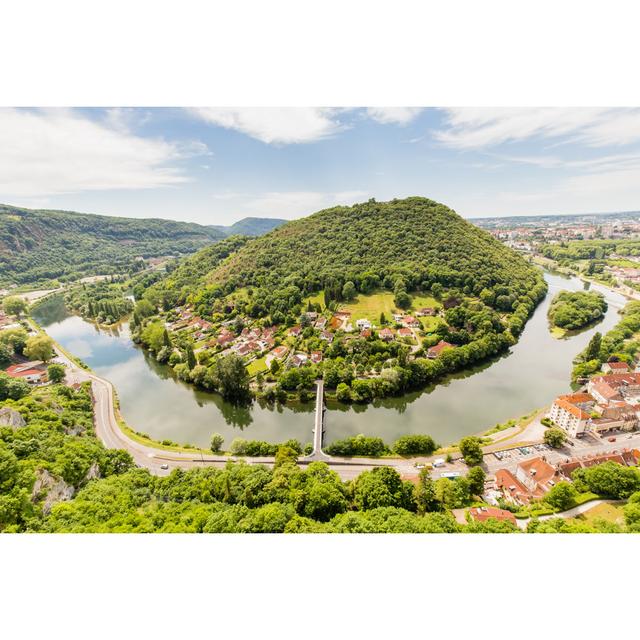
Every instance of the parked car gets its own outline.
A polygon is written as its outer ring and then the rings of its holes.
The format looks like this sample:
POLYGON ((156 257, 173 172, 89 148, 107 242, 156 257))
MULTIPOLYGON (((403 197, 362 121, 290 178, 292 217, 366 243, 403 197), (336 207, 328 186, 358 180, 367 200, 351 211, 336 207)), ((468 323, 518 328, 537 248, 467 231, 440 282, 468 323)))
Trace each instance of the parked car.
POLYGON ((167 470, 169 469, 169 465, 165 463, 166 464, 162 464, 160 468, 163 470, 167 470))
POLYGON ((609 437, 608 440, 610 442, 614 442, 616 441, 616 437, 609 437))

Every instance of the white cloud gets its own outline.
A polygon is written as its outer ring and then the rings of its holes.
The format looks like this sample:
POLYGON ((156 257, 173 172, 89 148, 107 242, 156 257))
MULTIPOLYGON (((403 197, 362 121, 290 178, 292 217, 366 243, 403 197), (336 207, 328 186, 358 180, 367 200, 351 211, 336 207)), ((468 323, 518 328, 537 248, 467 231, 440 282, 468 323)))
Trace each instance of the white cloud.
MULTIPOLYGON (((331 192, 307 191, 278 191, 268 192, 252 196, 247 196, 243 194, 215 194, 214 199, 230 201, 237 200, 232 210, 239 215, 246 216, 275 217, 291 219, 309 215, 319 210, 339 205, 347 206, 367 198, 367 191, 355 191, 331 192)), ((225 204, 225 209, 230 210, 230 205, 225 204)))
POLYGON ((393 124, 404 125, 408 124, 412 121, 423 111, 423 107, 370 107, 366 110, 368 116, 374 120, 382 124, 393 124))
POLYGON ((490 147, 510 142, 520 141, 536 136, 551 138, 568 137, 568 141, 579 142, 591 147, 629 144, 640 141, 640 109, 614 108, 469 108, 445 108, 446 127, 435 132, 436 139, 448 146, 463 149, 490 147))
POLYGON ((206 107, 190 109, 192 112, 205 121, 230 129, 237 130, 268 144, 289 144, 313 142, 330 137, 346 127, 335 118, 337 111, 333 109, 308 107, 264 108, 257 107, 245 108, 227 108, 206 107))
POLYGON ((105 122, 97 122, 68 109, 30 110, 6 108, 0 110, 0 198, 7 200, 16 197, 38 197, 95 190, 118 189, 146 189, 183 183, 189 180, 173 164, 184 157, 205 151, 198 142, 181 147, 162 140, 138 137, 129 132, 122 112, 111 111, 105 122))

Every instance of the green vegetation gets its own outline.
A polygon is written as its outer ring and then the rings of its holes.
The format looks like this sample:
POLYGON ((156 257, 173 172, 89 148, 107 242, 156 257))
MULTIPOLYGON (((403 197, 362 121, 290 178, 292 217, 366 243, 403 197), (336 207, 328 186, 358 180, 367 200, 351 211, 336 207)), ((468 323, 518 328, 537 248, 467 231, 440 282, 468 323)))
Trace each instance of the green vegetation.
POLYGON ((9 315, 15 316, 19 316, 26 312, 28 307, 27 302, 23 298, 16 296, 5 297, 2 304, 4 312, 9 315))
POLYGON ((467 286, 478 295, 485 288, 503 284, 509 291, 493 293, 504 296, 497 305, 511 311, 517 298, 531 293, 542 281, 540 274, 516 254, 442 205, 428 199, 416 197, 382 203, 373 201, 348 207, 337 207, 319 212, 309 217, 288 223, 263 237, 249 243, 239 252, 210 274, 210 281, 222 284, 231 280, 240 286, 257 285, 262 282, 275 290, 288 280, 293 284, 299 282, 310 291, 324 289, 326 298, 339 300, 344 284, 350 280, 360 293, 369 293, 381 284, 394 291, 398 289, 398 279, 403 281, 407 291, 418 289, 423 282, 437 282, 444 286, 467 286))
POLYGON ((329 455, 344 456, 371 456, 376 457, 390 453, 389 447, 384 442, 381 438, 364 436, 363 433, 359 435, 335 441, 324 447, 324 451, 329 455))
POLYGON ((467 436, 469 437, 462 438, 459 443, 459 448, 466 464, 472 466, 480 465, 483 459, 482 444, 480 438, 473 436, 467 436))
MULTIPOLYGON (((4 401, 2 407, 11 411, 15 421, 14 426, 0 426, 0 531, 42 530, 53 501, 56 495, 69 497, 82 488, 92 484, 92 479, 128 472, 134 466, 131 457, 123 451, 105 449, 93 432, 92 407, 89 384, 76 391, 59 385, 34 390, 18 399, 4 401)), ((100 519, 97 502, 92 508, 93 517, 100 519)))
POLYGON ((566 330, 573 330, 578 329, 603 318, 607 308, 607 304, 602 294, 597 292, 589 291, 572 292, 566 291, 560 291, 554 297, 549 307, 548 316, 552 325, 566 330))
MULTIPOLYGON (((323 462, 313 462, 304 471, 295 463, 303 448, 295 440, 280 445, 240 440, 231 448, 245 455, 276 455, 274 468, 241 462, 228 462, 224 468, 200 467, 185 471, 177 469, 164 478, 134 467, 131 457, 123 451, 106 450, 94 434, 89 383, 76 390, 57 385, 35 389, 19 399, 5 400, 1 405, 6 426, 0 426, 0 532, 84 532, 337 533, 518 533, 515 526, 495 521, 459 525, 449 510, 471 506, 484 487, 485 475, 481 468, 474 466, 466 477, 432 480, 427 469, 422 469, 416 483, 404 481, 394 469, 380 465, 345 483, 323 462)), ((574 484, 558 483, 545 498, 546 509, 564 509, 581 502, 587 488, 603 494, 628 500, 621 525, 619 509, 614 522, 601 517, 570 521, 557 518, 540 523, 535 517, 528 526, 528 532, 607 532, 640 530, 640 470, 610 463, 574 472, 574 484)), ((212 437, 212 450, 220 450, 222 437, 212 437)), ((536 506, 535 514, 545 513, 543 505, 536 506)))
POLYGON ((597 332, 584 351, 575 358, 572 376, 573 380, 587 376, 600 370, 602 364, 610 360, 615 361, 633 362, 635 355, 640 349, 640 340, 636 337, 640 331, 640 301, 629 301, 621 312, 622 317, 615 327, 603 336, 597 332))
POLYGON ((565 431, 559 428, 552 428, 554 427, 545 430, 543 438, 544 439, 544 443, 553 448, 560 448, 564 444, 567 439, 567 435, 565 431))
POLYGON ((80 285, 65 293, 64 298, 65 306, 70 310, 85 318, 103 324, 114 324, 132 312, 134 305, 132 301, 125 297, 126 287, 125 278, 112 278, 110 282, 105 281, 80 285))
POLYGON ((0 284, 24 284, 48 286, 54 281, 71 282, 88 275, 134 273, 144 268, 144 262, 135 259, 172 255, 188 254, 224 237, 223 233, 213 228, 195 224, 156 219, 132 219, 47 210, 32 210, 2 205, 0 209, 0 284))
POLYGON ((602 464, 587 468, 580 468, 575 470, 572 475, 572 479, 578 491, 590 491, 603 497, 619 499, 629 498, 633 493, 640 491, 640 469, 633 467, 625 467, 614 462, 607 462, 602 464))
POLYGON ((24 355, 31 360, 37 360, 47 362, 54 356, 53 340, 44 334, 39 334, 28 338, 27 338, 24 350, 24 355))

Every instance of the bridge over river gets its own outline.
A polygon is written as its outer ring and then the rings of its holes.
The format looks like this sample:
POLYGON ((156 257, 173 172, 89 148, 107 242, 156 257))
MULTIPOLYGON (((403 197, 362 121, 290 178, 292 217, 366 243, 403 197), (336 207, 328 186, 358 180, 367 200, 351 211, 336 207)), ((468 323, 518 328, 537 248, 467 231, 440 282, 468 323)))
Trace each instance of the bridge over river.
POLYGON ((325 420, 326 408, 324 400, 324 383, 323 379, 316 380, 316 403, 314 417, 313 440, 313 449, 311 454, 303 459, 306 461, 326 461, 331 458, 322 451, 323 438, 325 429, 325 420))

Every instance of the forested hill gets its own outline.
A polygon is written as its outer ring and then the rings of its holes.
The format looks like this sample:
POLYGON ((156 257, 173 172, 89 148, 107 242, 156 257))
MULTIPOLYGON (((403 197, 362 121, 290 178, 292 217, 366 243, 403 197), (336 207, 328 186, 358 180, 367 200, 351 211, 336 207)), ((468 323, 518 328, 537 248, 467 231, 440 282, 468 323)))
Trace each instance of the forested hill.
POLYGON ((136 219, 50 210, 32 210, 0 204, 0 284, 40 284, 52 279, 66 281, 89 275, 117 273, 132 270, 137 256, 151 257, 188 254, 225 237, 224 233, 214 228, 196 224, 158 219, 136 219))
POLYGON ((213 225, 212 228, 219 230, 229 236, 235 235, 254 236, 259 236, 263 235, 287 222, 287 220, 275 218, 266 218, 248 217, 238 221, 232 225, 228 226, 213 225))
POLYGON ((512 301, 531 292, 542 280, 540 273, 515 252, 494 239, 491 235, 466 221, 446 206, 425 198, 412 197, 407 199, 382 202, 371 201, 347 207, 340 206, 320 211, 308 217, 289 222, 269 233, 250 242, 211 272, 207 279, 210 284, 242 286, 251 285, 277 289, 288 283, 307 291, 323 289, 336 292, 337 298, 345 281, 352 281, 360 291, 373 280, 392 281, 401 278, 409 289, 419 288, 423 282, 439 282, 444 286, 467 287, 469 293, 479 294, 484 289, 500 285, 507 289, 512 301))

